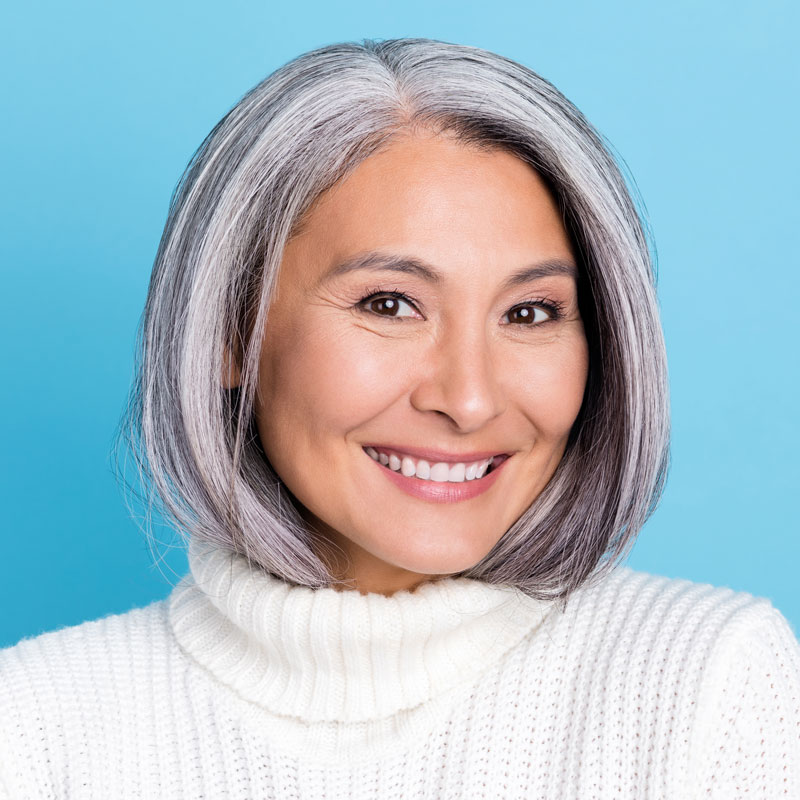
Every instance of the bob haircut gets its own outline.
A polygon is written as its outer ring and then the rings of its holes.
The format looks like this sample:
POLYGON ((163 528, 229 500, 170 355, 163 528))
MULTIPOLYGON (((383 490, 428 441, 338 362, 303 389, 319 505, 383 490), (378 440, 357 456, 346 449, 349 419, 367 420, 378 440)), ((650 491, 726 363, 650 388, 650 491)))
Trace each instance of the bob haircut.
POLYGON ((660 499, 669 465, 669 413, 665 347, 658 313, 650 234, 609 147, 584 117, 552 84, 518 62, 481 49, 421 37, 331 44, 295 57, 254 87, 216 125, 193 156, 174 191, 137 334, 136 373, 115 440, 118 476, 120 440, 129 445, 148 499, 148 520, 155 505, 178 532, 242 554, 284 581, 315 588, 334 585, 335 577, 320 554, 323 547, 300 516, 298 503, 267 460, 255 428, 253 408, 262 335, 285 246, 316 199, 397 134, 422 130, 455 137, 467 146, 508 151, 533 167, 547 183, 557 202, 577 256, 579 303, 589 345, 589 371, 584 399, 562 459, 547 486, 477 565, 452 575, 514 586, 532 597, 565 601, 572 590, 603 575, 624 555, 660 499), (231 391, 221 385, 229 354, 241 369, 241 384, 231 391))

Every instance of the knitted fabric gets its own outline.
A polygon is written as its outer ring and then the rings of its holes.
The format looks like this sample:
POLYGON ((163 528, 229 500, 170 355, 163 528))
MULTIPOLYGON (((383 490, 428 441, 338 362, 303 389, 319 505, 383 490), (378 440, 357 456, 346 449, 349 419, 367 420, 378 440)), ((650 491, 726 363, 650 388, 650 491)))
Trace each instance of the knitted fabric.
POLYGON ((517 590, 468 579, 442 578, 390 596, 291 586, 231 552, 191 542, 188 572, 167 598, 138 609, 35 636, 0 651, 0 798, 144 798, 291 798, 339 800, 370 798, 527 798, 606 800, 610 798, 800 798, 800 645, 785 618, 766 599, 727 589, 618 567, 599 582, 576 589, 563 611, 556 603, 530 599, 517 590))

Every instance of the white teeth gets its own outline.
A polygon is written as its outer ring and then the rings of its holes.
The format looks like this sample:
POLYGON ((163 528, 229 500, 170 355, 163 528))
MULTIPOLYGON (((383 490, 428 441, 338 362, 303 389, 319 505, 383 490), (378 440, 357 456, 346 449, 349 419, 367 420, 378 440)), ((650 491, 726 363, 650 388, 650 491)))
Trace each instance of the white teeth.
POLYGON ((450 465, 444 462, 440 462, 434 464, 431 468, 430 480, 438 482, 445 482, 449 481, 450 465))
POLYGON ((463 482, 465 479, 465 475, 466 467, 464 463, 458 463, 451 466, 449 472, 448 480, 451 482, 463 482))
POLYGON ((373 447, 366 447, 366 451, 373 459, 395 471, 400 471, 404 476, 439 482, 463 482, 467 480, 479 479, 485 474, 493 458, 467 464, 461 462, 453 464, 442 462, 432 464, 424 460, 415 461, 411 457, 405 456, 401 458, 394 454, 378 453, 373 447))

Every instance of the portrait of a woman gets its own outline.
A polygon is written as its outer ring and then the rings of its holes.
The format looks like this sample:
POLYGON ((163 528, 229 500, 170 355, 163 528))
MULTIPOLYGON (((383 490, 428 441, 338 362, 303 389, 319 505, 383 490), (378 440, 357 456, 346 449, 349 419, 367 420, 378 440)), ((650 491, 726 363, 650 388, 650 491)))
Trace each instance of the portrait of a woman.
POLYGON ((648 230, 615 158, 591 123, 557 88, 526 66, 484 49, 419 37, 335 43, 297 56, 256 85, 214 127, 193 155, 174 193, 151 276, 139 337, 139 366, 120 436, 130 447, 157 503, 187 542, 190 569, 166 599, 120 614, 36 636, 0 652, 0 798, 577 798, 800 798, 800 646, 783 614, 767 599, 731 589, 638 571, 620 563, 661 498, 670 461, 669 383, 648 230))

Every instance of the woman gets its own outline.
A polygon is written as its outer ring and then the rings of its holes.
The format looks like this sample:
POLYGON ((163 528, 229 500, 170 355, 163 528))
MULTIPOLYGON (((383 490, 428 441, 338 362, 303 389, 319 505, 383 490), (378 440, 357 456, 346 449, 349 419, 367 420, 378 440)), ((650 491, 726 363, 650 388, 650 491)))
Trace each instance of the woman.
POLYGON ((1 774, 6 797, 679 798, 800 797, 800 647, 785 619, 768 601, 743 592, 645 574, 618 564, 659 499, 668 462, 668 408, 665 358, 645 229, 614 160, 590 124, 555 88, 522 65, 486 51, 422 38, 331 45, 300 56, 257 85, 219 123, 198 149, 176 191, 154 268, 142 326, 140 370, 128 411, 130 442, 166 513, 188 540, 190 571, 165 601, 23 641, 2 652, 1 774))

